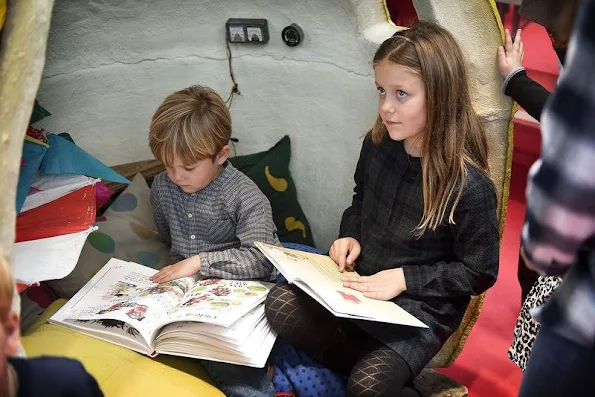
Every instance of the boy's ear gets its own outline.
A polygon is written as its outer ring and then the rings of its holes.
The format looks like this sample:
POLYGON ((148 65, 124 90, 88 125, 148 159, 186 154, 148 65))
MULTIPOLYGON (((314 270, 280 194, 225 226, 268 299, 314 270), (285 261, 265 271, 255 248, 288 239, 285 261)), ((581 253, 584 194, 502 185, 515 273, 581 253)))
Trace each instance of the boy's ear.
POLYGON ((11 357, 15 356, 18 351, 20 347, 20 331, 19 316, 15 311, 11 311, 8 315, 5 324, 4 323, 6 340, 5 347, 5 352, 4 352, 7 357, 11 357))
POLYGON ((222 165, 226 162, 228 158, 230 153, 230 149, 229 145, 225 145, 219 152, 216 157, 216 162, 218 165, 222 165))

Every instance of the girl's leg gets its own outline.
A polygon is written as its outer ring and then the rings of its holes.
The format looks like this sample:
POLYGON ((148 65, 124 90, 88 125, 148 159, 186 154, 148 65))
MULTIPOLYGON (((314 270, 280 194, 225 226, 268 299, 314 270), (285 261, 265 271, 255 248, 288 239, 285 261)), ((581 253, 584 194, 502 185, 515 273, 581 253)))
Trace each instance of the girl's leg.
POLYGON ((360 359, 353 368, 349 376, 347 388, 347 396, 355 396, 362 397, 367 396, 420 397, 419 393, 411 387, 412 375, 409 366, 402 357, 389 348, 377 341, 378 347, 371 350, 360 359))
POLYGON ((348 374, 359 358, 357 347, 361 345, 362 341, 370 338, 366 333, 348 320, 336 317, 312 298, 295 286, 284 284, 276 284, 268 294, 265 305, 265 313, 272 328, 282 337, 317 361, 334 371, 346 375, 348 374))

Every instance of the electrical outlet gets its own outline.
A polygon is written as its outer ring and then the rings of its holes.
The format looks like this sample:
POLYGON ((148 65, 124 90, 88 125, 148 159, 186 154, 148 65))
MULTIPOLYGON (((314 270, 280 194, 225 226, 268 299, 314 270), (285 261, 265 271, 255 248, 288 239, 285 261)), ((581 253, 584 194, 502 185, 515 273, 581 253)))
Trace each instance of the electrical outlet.
POLYGON ((268 42, 269 38, 268 24, 266 19, 255 19, 231 18, 226 21, 226 32, 227 40, 231 43, 249 43, 264 44, 268 42))

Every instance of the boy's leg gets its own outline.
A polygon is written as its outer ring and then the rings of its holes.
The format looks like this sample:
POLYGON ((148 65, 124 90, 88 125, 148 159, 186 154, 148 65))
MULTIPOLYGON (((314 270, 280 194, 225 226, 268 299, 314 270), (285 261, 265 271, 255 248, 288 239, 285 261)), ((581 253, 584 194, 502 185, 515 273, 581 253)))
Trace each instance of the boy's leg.
POLYGON ((358 349, 353 347, 361 345, 361 341, 371 337, 349 320, 336 317, 317 302, 294 285, 278 284, 270 290, 265 303, 265 313, 272 328, 282 337, 315 360, 336 372, 347 375, 358 359, 358 349))
POLYGON ((256 368, 204 360, 200 360, 201 363, 211 377, 227 397, 270 397, 275 395, 275 391, 272 383, 268 378, 267 373, 265 368, 256 368))

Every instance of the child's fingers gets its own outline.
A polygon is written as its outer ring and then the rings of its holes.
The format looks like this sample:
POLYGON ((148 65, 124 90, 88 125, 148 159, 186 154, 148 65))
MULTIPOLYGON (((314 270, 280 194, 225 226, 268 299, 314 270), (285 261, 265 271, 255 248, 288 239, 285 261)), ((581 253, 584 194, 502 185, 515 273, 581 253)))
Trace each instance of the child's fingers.
POLYGON ((522 43, 521 35, 522 31, 521 29, 518 29, 515 36, 514 42, 515 44, 520 43, 518 44, 522 43))
POLYGON ((358 244, 354 244, 351 248, 348 256, 347 257, 347 262, 348 264, 352 264, 358 257, 360 253, 361 249, 358 244))
POLYGON ((499 64, 505 63, 506 61, 506 54, 503 46, 500 46, 497 51, 497 56, 499 64))
POLYGON ((507 28, 505 35, 505 48, 507 54, 513 50, 513 44, 511 36, 509 31, 507 28))

